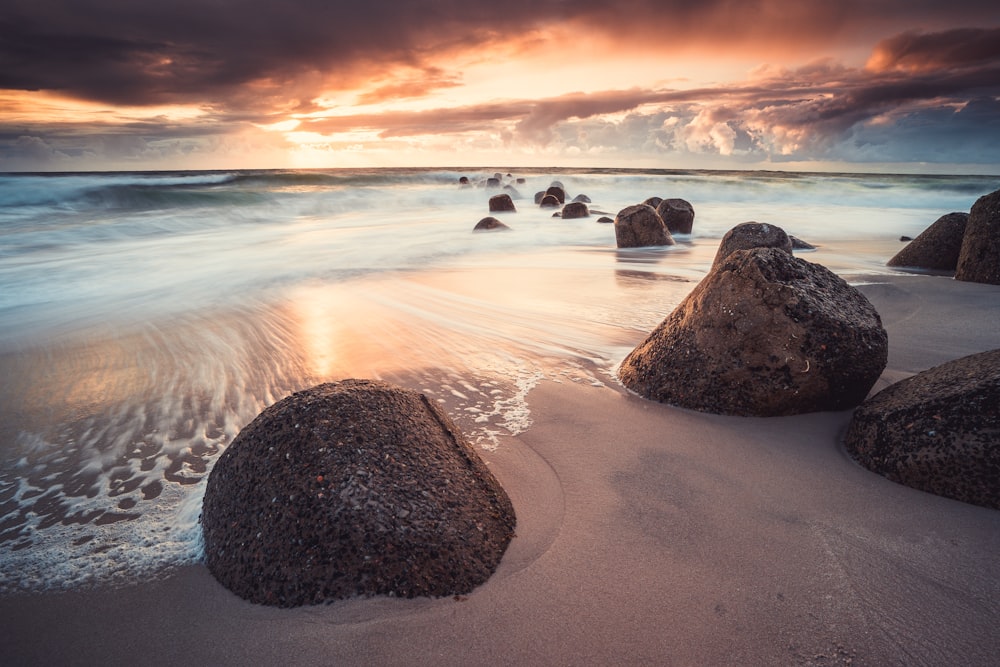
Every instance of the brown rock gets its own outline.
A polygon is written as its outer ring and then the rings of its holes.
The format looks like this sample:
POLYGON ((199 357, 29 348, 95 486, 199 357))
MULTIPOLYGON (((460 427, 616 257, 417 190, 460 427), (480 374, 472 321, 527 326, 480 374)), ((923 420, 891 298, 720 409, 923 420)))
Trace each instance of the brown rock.
POLYGON ((544 208, 548 208, 559 207, 561 203, 558 198, 554 195, 549 194, 545 194, 540 202, 540 207, 544 208))
POLYGON ((656 196, 648 198, 641 203, 652 206, 655 210, 659 205, 663 200, 663 198, 656 196))
POLYGON ((692 230, 695 214, 692 205, 684 199, 674 198, 669 198, 661 201, 656 208, 658 213, 669 231, 673 234, 690 234, 692 230))
POLYGON ((847 449, 859 463, 890 480, 937 495, 1000 510, 1000 353, 999 349, 961 358, 925 371, 890 386, 864 402, 854 413, 846 438, 847 449))
POLYGON ((560 185, 554 184, 547 189, 545 195, 548 196, 550 195, 555 197, 558 201, 560 205, 565 203, 566 197, 564 188, 560 185))
POLYGON ((485 217, 476 224, 473 231, 478 231, 509 230, 510 227, 494 217, 485 217))
POLYGON ((954 212, 941 217, 921 233, 887 262, 888 266, 901 267, 906 266, 933 270, 952 271, 956 269, 969 214, 961 212, 954 212))
POLYGON ((964 236, 955 274, 957 280, 990 284, 1000 284, 1000 189, 978 199, 971 209, 964 236))
POLYGON ((208 569, 225 587, 251 602, 288 607, 362 595, 439 596, 466 593, 485 581, 496 568, 512 536, 515 523, 513 509, 506 494, 449 418, 423 394, 373 381, 349 380, 317 386, 290 396, 269 407, 241 431, 224 452, 209 475, 203 506, 202 520, 208 569))
POLYGON ((862 401, 883 370, 887 359, 887 336, 877 312, 864 295, 824 267, 805 261, 774 247, 735 251, 718 264, 658 327, 622 363, 618 375, 626 387, 647 398, 687 408, 714 413, 753 416, 772 416, 851 408, 862 401))
POLYGON ((765 247, 773 247, 781 249, 791 255, 793 250, 791 240, 784 230, 775 225, 750 221, 739 224, 728 231, 721 240, 719 248, 713 262, 713 266, 717 265, 735 250, 765 247))
POLYGON ((490 212, 502 212, 507 211, 512 212, 516 212, 516 208, 510 195, 506 193, 502 193, 490 197, 489 202, 489 208, 490 212))
POLYGON ((565 219, 572 219, 589 217, 589 211, 587 205, 582 202, 572 202, 565 205, 562 210, 562 217, 565 219))
POLYGON ((669 245, 675 245, 674 241, 655 209, 649 206, 640 204, 627 207, 619 212, 614 220, 617 247, 622 248, 669 245))

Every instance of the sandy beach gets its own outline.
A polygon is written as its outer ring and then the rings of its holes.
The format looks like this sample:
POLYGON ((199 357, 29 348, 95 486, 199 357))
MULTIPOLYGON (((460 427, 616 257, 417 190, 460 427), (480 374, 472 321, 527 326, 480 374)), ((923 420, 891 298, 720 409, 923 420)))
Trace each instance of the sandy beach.
MULTIPOLYGON (((534 425, 483 456, 511 497, 517 513, 517 534, 493 578, 465 598, 404 600, 373 597, 287 611, 252 605, 227 592, 201 565, 182 567, 158 578, 118 588, 11 596, 0 599, 0 660, 5 664, 412 664, 909 665, 994 665, 1000 646, 1000 513, 897 486, 853 463, 840 444, 850 411, 758 419, 708 415, 645 401, 614 387, 567 381, 542 383, 528 395, 534 425)), ((935 276, 885 275, 853 280, 880 311, 890 339, 889 365, 875 389, 958 356, 1000 347, 1000 288, 935 276)))

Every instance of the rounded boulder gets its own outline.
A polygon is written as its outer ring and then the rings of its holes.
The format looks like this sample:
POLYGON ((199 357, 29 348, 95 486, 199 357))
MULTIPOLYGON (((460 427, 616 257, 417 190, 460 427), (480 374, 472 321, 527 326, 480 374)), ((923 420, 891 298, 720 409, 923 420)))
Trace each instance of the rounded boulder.
POLYGON ((969 214, 962 212, 954 212, 942 216, 917 236, 887 262, 888 267, 910 267, 933 270, 952 271, 956 269, 969 214))
POLYGON ((713 262, 714 267, 736 250, 758 248, 777 248, 792 256, 793 246, 790 238, 784 230, 776 225, 752 221, 739 224, 728 231, 723 237, 713 262))
POLYGON ((490 216, 482 219, 476 224, 473 231, 497 231, 510 230, 510 227, 494 217, 490 216))
POLYGON ((1000 189, 978 199, 971 209, 964 235, 956 269, 955 279, 963 281, 990 284, 1000 284, 1000 189))
POLYGON ((1000 510, 1000 353, 998 349, 961 358, 930 369, 891 385, 867 400, 854 412, 846 438, 847 449, 858 462, 869 469, 895 482, 928 492, 961 501, 1000 510))
POLYGON ((691 234, 695 215, 693 207, 687 200, 676 198, 669 198, 661 201, 656 207, 658 213, 669 231, 673 234, 691 234))
POLYGON ((516 208, 510 194, 502 193, 490 197, 489 202, 489 212, 516 212, 516 208))
POLYGON ((225 587, 251 602, 284 607, 318 603, 361 595, 438 596, 466 593, 485 581, 495 570, 514 532, 515 514, 507 495, 451 420, 422 394, 372 380, 345 380, 300 391, 267 408, 238 434, 216 463, 208 478, 201 517, 208 569, 225 587))
POLYGON ((675 245, 674 240, 653 207, 642 204, 627 207, 619 212, 614 221, 617 247, 622 248, 675 245))
POLYGON ((826 268, 795 257, 774 247, 735 251, 715 267, 677 307, 622 363, 618 375, 626 387, 646 398, 704 412, 749 416, 775 416, 851 408, 861 403, 882 372, 887 362, 887 335, 877 312, 865 296, 826 268))

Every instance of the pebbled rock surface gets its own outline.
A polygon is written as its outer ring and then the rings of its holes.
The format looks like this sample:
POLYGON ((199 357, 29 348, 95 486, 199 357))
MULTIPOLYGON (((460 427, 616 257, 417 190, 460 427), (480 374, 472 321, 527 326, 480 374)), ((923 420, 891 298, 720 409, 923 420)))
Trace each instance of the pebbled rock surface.
POLYGON ((934 494, 1000 510, 1000 353, 999 349, 965 357, 943 364, 891 385, 866 401, 855 411, 846 436, 846 448, 858 462, 869 469, 893 481, 934 494))
POLYGON ((751 416, 773 416, 852 408, 863 400, 884 369, 887 359, 887 336, 877 312, 865 296, 824 267, 799 259, 776 247, 737 250, 716 266, 657 328, 623 360, 618 376, 626 387, 646 398, 705 412, 751 416))
POLYGON ((209 475, 201 516, 208 568, 225 587, 251 602, 284 607, 318 603, 360 595, 439 596, 466 593, 491 577, 514 533, 515 515, 507 495, 449 418, 421 393, 367 380, 344 380, 298 392, 267 408, 230 443, 209 475))

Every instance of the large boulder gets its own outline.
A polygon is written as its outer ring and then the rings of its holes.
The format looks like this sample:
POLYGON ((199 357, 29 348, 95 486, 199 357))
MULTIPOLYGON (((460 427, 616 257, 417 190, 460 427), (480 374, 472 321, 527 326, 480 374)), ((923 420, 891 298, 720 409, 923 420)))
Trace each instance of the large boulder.
POLYGON ((775 247, 735 251, 717 265, 677 307, 623 362, 618 375, 626 387, 647 398, 705 412, 752 416, 772 416, 851 408, 861 403, 883 370, 887 359, 887 336, 877 312, 865 296, 826 268, 795 257, 775 247))
POLYGON ((728 231, 723 237, 713 262, 713 266, 717 265, 736 250, 769 247, 777 248, 791 255, 793 251, 791 239, 783 229, 775 225, 752 221, 739 224, 728 231))
POLYGON ((510 194, 505 193, 492 196, 489 200, 489 212, 503 212, 507 211, 511 212, 515 212, 516 208, 510 194))
POLYGON ((865 467, 896 482, 921 490, 969 503, 1000 509, 1000 353, 999 349, 961 358, 925 371, 890 386, 864 402, 854 413, 846 438, 847 450, 865 467))
POLYGON ((673 234, 690 234, 692 230, 695 214, 692 205, 684 199, 674 198, 669 198, 661 201, 656 208, 658 213, 669 231, 673 234))
POLYGON ((218 460, 208 478, 201 517, 208 569, 226 588, 252 602, 285 607, 317 603, 360 595, 437 596, 467 593, 492 575, 513 534, 516 519, 509 498, 450 419, 423 394, 374 381, 347 380, 300 391, 269 407, 240 432, 218 460))
POLYGON ((910 267, 933 270, 952 271, 956 269, 969 214, 962 212, 954 212, 942 216, 915 238, 887 262, 887 266, 900 267, 910 267))
POLYGON ((971 209, 962 244, 955 275, 958 280, 991 284, 1000 284, 1000 189, 978 199, 971 209))
POLYGON ((564 188, 558 182, 554 182, 546 191, 545 194, 556 197, 560 205, 566 202, 566 194, 564 188))
POLYGON ((627 207, 619 212, 614 221, 617 247, 621 248, 672 245, 676 244, 672 237, 653 207, 642 204, 627 207))

